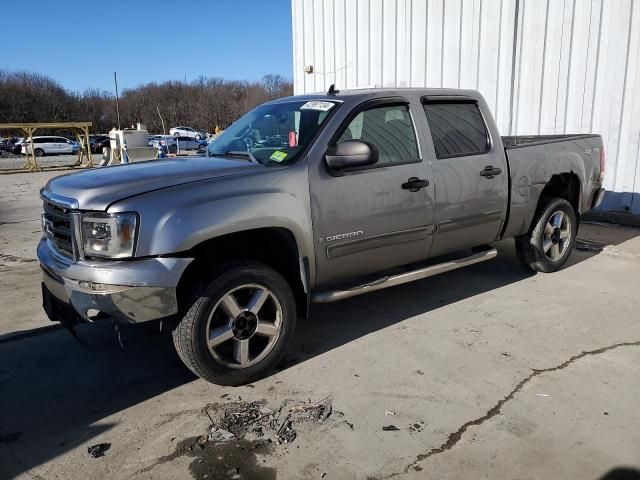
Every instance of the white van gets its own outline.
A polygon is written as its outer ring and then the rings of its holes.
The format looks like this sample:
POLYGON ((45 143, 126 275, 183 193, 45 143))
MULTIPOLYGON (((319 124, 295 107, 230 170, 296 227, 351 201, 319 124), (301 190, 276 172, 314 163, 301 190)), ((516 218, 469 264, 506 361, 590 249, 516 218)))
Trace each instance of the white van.
MULTIPOLYGON (((74 142, 66 138, 57 136, 33 136, 33 142, 35 149, 35 156, 40 157, 46 155, 51 155, 70 154, 74 153, 74 142)), ((22 145, 22 154, 32 153, 31 144, 26 140, 22 145)))

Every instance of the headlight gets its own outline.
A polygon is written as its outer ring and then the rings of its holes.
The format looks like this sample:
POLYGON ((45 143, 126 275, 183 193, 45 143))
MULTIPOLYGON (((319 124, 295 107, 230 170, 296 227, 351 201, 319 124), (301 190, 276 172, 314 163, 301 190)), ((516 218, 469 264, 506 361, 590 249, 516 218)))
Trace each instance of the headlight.
POLYGON ((88 256, 113 258, 132 257, 134 252, 138 215, 133 212, 111 214, 97 213, 88 213, 82 214, 82 239, 84 254, 88 256))

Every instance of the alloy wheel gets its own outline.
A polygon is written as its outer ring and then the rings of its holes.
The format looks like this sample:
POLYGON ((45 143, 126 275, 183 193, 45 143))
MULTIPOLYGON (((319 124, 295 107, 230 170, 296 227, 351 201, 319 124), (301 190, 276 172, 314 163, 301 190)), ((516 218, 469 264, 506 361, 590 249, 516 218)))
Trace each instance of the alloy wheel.
POLYGON ((282 329, 282 321, 283 313, 281 304, 273 292, 265 286, 257 284, 245 284, 230 290, 223 295, 213 308, 209 316, 206 329, 208 349, 215 360, 226 367, 235 369, 244 368, 254 365, 266 357, 276 344, 282 329))
POLYGON ((555 262, 562 258, 565 254, 570 244, 571 234, 571 222, 569 216, 564 212, 560 210, 553 213, 549 218, 545 227, 543 238, 543 250, 548 259, 555 262))

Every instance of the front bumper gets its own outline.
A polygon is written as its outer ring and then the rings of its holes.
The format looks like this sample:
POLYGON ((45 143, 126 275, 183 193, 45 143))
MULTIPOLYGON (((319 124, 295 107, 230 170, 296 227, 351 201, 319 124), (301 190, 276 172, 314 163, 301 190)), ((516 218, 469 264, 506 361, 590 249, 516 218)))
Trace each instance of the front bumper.
POLYGON ((82 321, 92 321, 103 316, 107 316, 121 322, 134 323, 143 322, 167 317, 178 312, 176 288, 183 272, 193 259, 187 258, 155 258, 121 261, 82 261, 74 262, 57 254, 44 237, 38 245, 37 253, 43 272, 43 290, 45 309, 52 320, 62 321, 60 312, 65 308, 56 308, 57 315, 51 315, 52 308, 46 308, 49 303, 48 294, 54 297, 62 306, 69 305, 73 310, 68 321, 74 324, 77 317, 72 314, 74 310, 82 321))

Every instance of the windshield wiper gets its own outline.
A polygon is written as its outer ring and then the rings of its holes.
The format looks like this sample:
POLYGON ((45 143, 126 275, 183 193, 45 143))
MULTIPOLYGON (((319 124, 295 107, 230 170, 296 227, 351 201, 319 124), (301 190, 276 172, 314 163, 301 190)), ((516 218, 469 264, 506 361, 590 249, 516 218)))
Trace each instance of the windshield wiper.
POLYGON ((223 153, 217 153, 215 152, 210 154, 210 156, 220 156, 222 157, 227 156, 241 158, 245 158, 254 163, 261 164, 252 153, 248 151, 227 151, 223 153))

